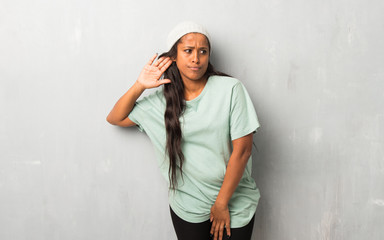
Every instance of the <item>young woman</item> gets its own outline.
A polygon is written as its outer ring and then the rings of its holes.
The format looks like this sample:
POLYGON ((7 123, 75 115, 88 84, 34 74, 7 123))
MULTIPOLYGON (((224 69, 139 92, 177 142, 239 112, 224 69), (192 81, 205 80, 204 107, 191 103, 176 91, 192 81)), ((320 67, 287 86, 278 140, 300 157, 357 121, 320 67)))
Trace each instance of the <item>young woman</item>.
POLYGON ((257 116, 250 98, 242 83, 236 79, 216 71, 210 63, 211 43, 209 33, 201 26, 192 22, 182 22, 170 32, 167 42, 169 51, 163 54, 156 60, 157 55, 153 56, 145 66, 134 84, 117 102, 106 119, 109 123, 123 127, 136 126, 148 135, 155 147, 161 172, 169 183, 169 201, 172 221, 179 240, 230 239, 251 239, 254 217, 260 194, 251 175, 251 153, 254 133, 259 126, 257 116), (164 85, 154 93, 138 101, 137 100, 144 90, 161 86, 164 85))

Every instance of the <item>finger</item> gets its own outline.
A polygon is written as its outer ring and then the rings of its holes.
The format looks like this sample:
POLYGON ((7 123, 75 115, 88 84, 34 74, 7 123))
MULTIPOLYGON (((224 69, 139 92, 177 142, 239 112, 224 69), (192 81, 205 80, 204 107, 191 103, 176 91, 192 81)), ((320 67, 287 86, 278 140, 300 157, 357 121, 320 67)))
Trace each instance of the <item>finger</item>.
POLYGON ((228 238, 229 237, 231 236, 230 227, 230 221, 227 221, 227 223, 225 225, 226 230, 228 238))
POLYGON ((219 234, 219 240, 222 240, 223 238, 224 227, 224 223, 222 223, 221 225, 220 223, 219 234))
POLYGON ((157 67, 158 67, 161 62, 162 62, 164 58, 162 57, 159 58, 154 62, 152 66, 157 67))
POLYGON ((165 84, 171 83, 171 80, 169 79, 162 79, 158 81, 157 82, 157 86, 159 86, 165 84))
POLYGON ((165 72, 171 65, 173 62, 174 61, 170 60, 168 61, 162 66, 160 70, 161 72, 165 72))
POLYGON ((161 59, 161 60, 158 65, 159 70, 160 69, 169 62, 170 59, 168 57, 166 58, 161 59))
POLYGON ((152 65, 153 62, 156 58, 158 54, 156 52, 156 55, 155 53, 147 63, 147 65, 150 65, 148 66, 152 65))
POLYGON ((161 57, 158 59, 157 60, 153 65, 153 66, 161 68, 159 66, 159 65, 164 62, 165 59, 168 59, 165 57, 161 57))
POLYGON ((215 238, 214 237, 215 240, 219 239, 220 224, 216 224, 215 226, 215 230, 214 234, 215 238))
POLYGON ((214 235, 215 227, 216 224, 214 220, 211 226, 210 234, 213 235, 214 235))

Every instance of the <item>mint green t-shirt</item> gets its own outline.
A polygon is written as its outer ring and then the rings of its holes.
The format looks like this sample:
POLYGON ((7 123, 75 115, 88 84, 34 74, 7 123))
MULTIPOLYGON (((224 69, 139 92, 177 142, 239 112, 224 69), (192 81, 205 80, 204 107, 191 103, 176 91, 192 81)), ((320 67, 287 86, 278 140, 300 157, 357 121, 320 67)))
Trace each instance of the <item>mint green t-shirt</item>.
MULTIPOLYGON (((256 131, 260 125, 251 100, 243 84, 235 78, 219 76, 211 76, 199 96, 190 101, 186 101, 186 110, 180 119, 182 131, 182 149, 185 159, 183 166, 183 177, 177 176, 177 189, 169 192, 169 203, 173 211, 181 218, 189 222, 196 223, 208 220, 210 216, 210 209, 215 201, 224 179, 227 164, 231 155, 232 147, 231 141, 256 131)), ((137 124, 138 128, 148 135, 155 148, 160 170, 165 179, 169 183, 168 173, 169 161, 165 152, 166 146, 166 134, 164 120, 164 113, 166 104, 162 88, 154 93, 138 101, 128 117, 137 124)), ((231 219, 231 228, 238 228, 247 225, 255 213, 260 196, 259 191, 254 180, 251 176, 252 162, 250 157, 242 178, 228 205, 231 219)))

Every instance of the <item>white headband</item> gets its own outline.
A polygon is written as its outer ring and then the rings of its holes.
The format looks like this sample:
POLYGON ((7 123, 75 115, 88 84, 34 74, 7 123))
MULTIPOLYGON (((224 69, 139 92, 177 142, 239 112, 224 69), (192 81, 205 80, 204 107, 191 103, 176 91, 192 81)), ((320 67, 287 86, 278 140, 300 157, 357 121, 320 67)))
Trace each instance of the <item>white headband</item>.
POLYGON ((187 22, 182 22, 177 25, 169 34, 167 38, 167 48, 169 51, 172 47, 180 38, 189 33, 200 33, 206 36, 210 44, 212 44, 210 37, 208 33, 204 27, 196 23, 189 21, 185 21, 187 22))

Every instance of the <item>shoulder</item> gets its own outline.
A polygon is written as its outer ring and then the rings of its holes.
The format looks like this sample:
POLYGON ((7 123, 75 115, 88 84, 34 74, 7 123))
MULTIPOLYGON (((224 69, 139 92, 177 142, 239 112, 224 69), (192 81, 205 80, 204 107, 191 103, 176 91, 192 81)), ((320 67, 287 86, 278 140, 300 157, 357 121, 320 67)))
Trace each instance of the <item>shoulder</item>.
POLYGON ((154 92, 153 92, 146 96, 136 102, 136 105, 145 110, 148 110, 154 107, 160 107, 164 105, 165 107, 165 99, 163 93, 163 89, 162 87, 154 92))
POLYGON ((222 88, 231 89, 237 85, 242 85, 242 83, 237 79, 233 77, 228 76, 224 76, 214 75, 209 78, 209 81, 211 81, 211 85, 217 88, 222 88))
POLYGON ((222 84, 233 85, 231 86, 238 84, 240 81, 237 79, 233 77, 228 76, 224 76, 214 75, 210 77, 209 80, 210 81, 214 82, 218 84, 222 84))
POLYGON ((236 78, 228 76, 223 76, 213 75, 215 76, 211 76, 208 81, 211 81, 210 85, 211 87, 212 88, 219 92, 224 92, 232 94, 233 91, 237 91, 236 89, 240 88, 240 89, 244 88, 244 86, 241 81, 236 78))

